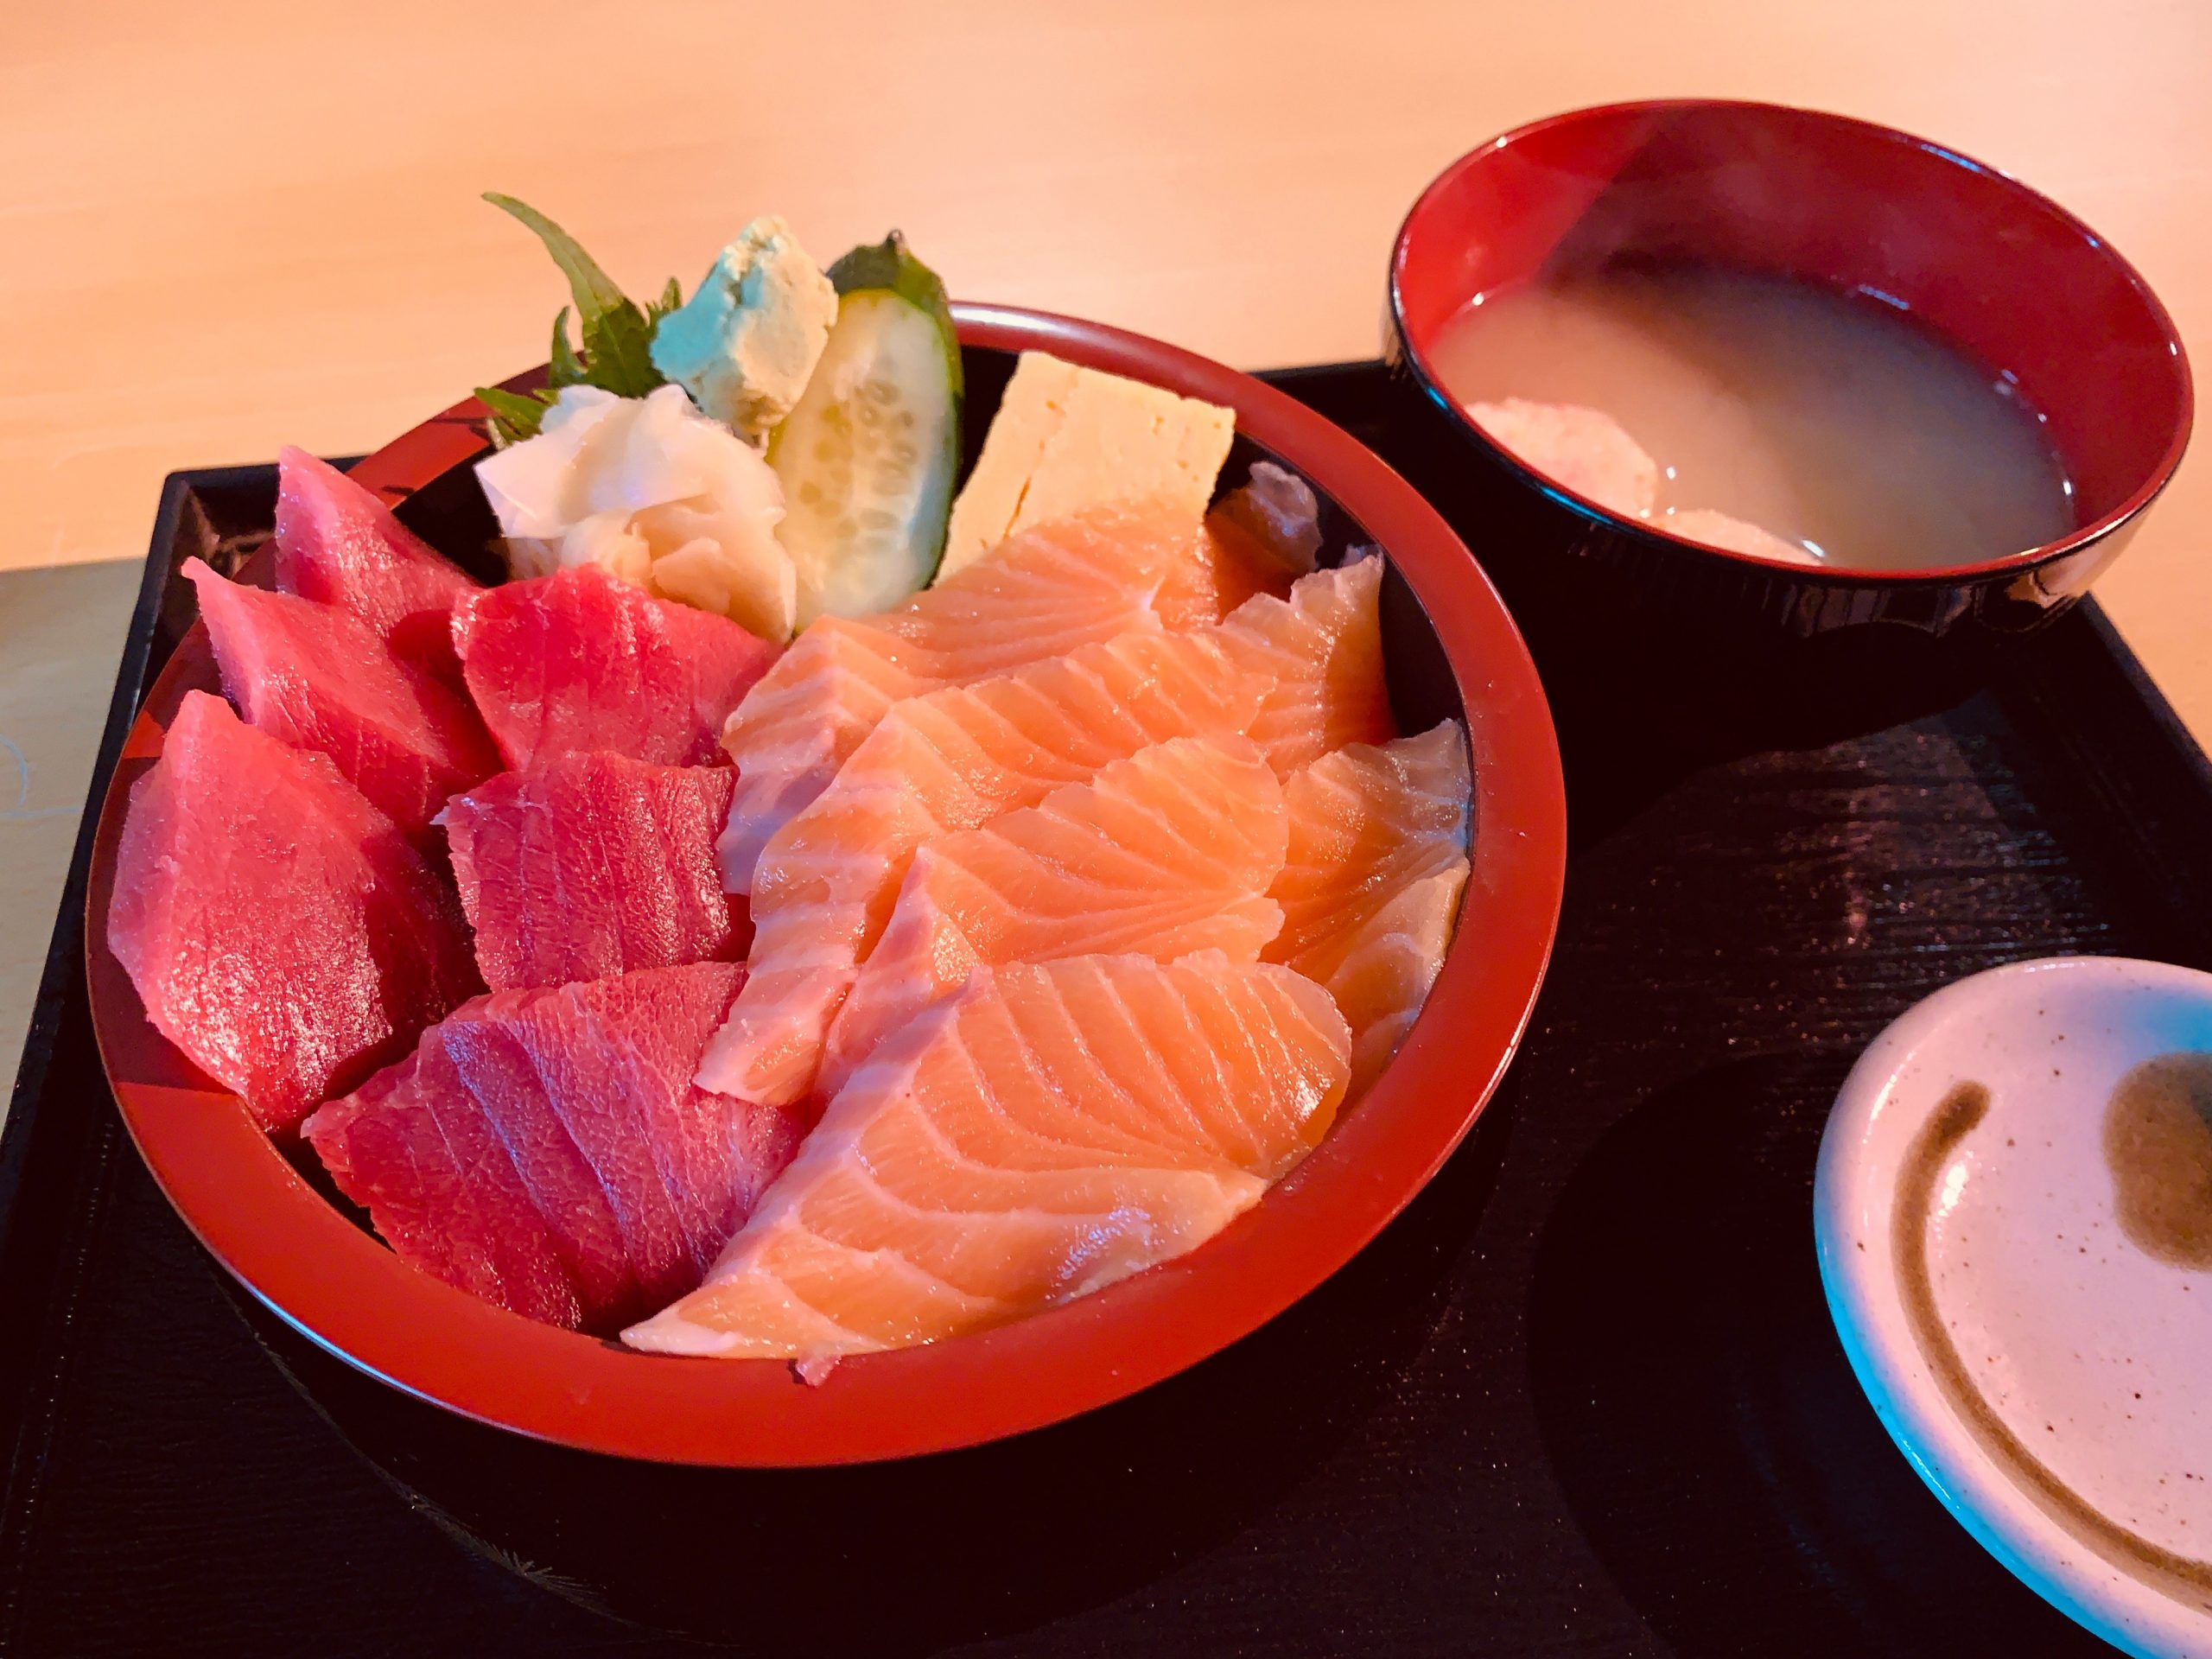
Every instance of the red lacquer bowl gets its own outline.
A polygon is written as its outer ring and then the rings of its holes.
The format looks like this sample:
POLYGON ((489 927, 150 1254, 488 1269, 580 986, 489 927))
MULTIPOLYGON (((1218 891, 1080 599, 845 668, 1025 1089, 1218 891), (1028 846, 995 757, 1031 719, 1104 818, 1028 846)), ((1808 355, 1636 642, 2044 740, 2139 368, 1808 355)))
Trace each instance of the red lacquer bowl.
POLYGON ((1387 349, 1411 385, 1433 448, 1417 480, 1459 524, 1498 533, 1498 573, 1520 604, 1522 574, 1613 593, 1636 606, 1669 601, 1671 616, 1715 620, 1726 629, 1802 638, 1889 621, 1931 634, 2029 632, 2064 611, 2116 557, 2183 458, 2193 419, 2190 376, 2175 324, 2135 270, 2080 219, 2000 172, 1932 142, 1852 118, 1783 106, 1713 100, 1672 100, 1590 108, 1552 117, 1498 137, 1453 162, 1424 191, 1403 223, 1392 255, 1387 349), (1895 572, 1821 569, 1705 546, 1605 509, 1516 458, 1470 421, 1437 375, 1431 350, 1440 330, 1473 299, 1561 269, 1586 270, 1620 252, 1785 276, 1896 306, 1988 371, 2010 379, 2045 427, 2074 486, 2077 529, 2055 542, 1995 558, 1934 548, 1925 566, 1895 572))
MULTIPOLYGON (((1378 543, 1391 564, 1383 610, 1394 699, 1408 729, 1464 715, 1472 745, 1477 793, 1473 868, 1456 943, 1404 1049, 1376 1087, 1291 1177, 1200 1250, 1066 1306, 982 1334, 848 1361, 813 1388, 779 1362, 685 1360, 644 1354, 512 1316, 408 1267, 308 1185, 245 1114, 156 1033, 105 938, 116 849, 130 786, 155 760, 183 692, 218 686, 204 632, 195 626, 156 683, 131 733, 101 814, 89 882, 87 953, 92 1008, 103 1057, 126 1124, 161 1188, 203 1244, 256 1298, 322 1347, 396 1388, 486 1423, 583 1450, 671 1463, 732 1466, 819 1465, 899 1457, 974 1444, 1066 1419, 1180 1371, 1255 1328, 1343 1266, 1415 1195, 1467 1133, 1504 1071, 1529 1017, 1554 937, 1564 880, 1565 811, 1559 756, 1543 690, 1511 619, 1465 548, 1415 492, 1365 448, 1290 397, 1242 374, 1168 346, 1097 325, 1001 307, 957 307, 979 424, 1016 351, 1035 348, 1234 407, 1244 457, 1268 454, 1307 477, 1329 505, 1336 537, 1378 543)), ((407 433, 355 470, 437 541, 434 498, 472 502, 464 466, 486 448, 473 400, 407 433)))

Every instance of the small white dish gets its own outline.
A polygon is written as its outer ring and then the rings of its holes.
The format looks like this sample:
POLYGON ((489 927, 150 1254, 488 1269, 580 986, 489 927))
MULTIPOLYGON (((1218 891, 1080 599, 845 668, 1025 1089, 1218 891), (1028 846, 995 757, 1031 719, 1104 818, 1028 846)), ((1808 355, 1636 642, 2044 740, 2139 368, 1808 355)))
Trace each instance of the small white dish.
POLYGON ((2212 974, 2113 957, 2034 960, 1947 986, 1906 1013, 1867 1049, 1845 1084, 1824 1135, 1815 1185, 1815 1227, 1823 1284, 1849 1359, 1887 1430, 1936 1495, 1984 1548, 2061 1611, 2115 1645, 2147 1659, 2212 1659, 2212 974), (2145 1074, 2136 1068, 2167 1055, 2196 1056, 2145 1074))

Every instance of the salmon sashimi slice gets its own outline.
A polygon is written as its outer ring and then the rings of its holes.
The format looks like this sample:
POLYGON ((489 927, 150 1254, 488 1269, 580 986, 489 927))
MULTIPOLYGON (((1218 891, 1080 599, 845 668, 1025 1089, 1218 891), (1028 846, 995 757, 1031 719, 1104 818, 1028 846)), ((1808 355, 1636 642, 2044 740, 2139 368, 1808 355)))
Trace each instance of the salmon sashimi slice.
POLYGON ((1450 942, 1470 870, 1468 859, 1456 858, 1440 872, 1410 882, 1370 918, 1344 937, 1326 986, 1355 1034, 1350 1098, 1363 1094, 1389 1062, 1418 1015, 1440 970, 1450 942))
POLYGON ((1149 747, 1179 736, 1236 736, 1255 718, 1273 682, 1241 666, 1221 628, 1180 633, 1134 631, 965 688, 951 688, 897 703, 845 764, 829 789, 774 836, 760 860, 750 906, 755 930, 747 986, 702 1065, 702 1085, 778 1104, 798 1101, 811 1090, 829 1026, 889 915, 914 849, 936 838, 978 827, 1149 747))
POLYGON ((922 1343, 991 1326, 1091 1292, 1197 1247, 1249 1207, 1325 1134, 1346 1089, 1350 1035, 1326 992, 1282 967, 1235 964, 1211 951, 1169 965, 1134 956, 1093 956, 979 969, 961 990, 910 1020, 857 1071, 699 1288, 622 1336, 638 1349, 813 1362, 922 1343))
POLYGON ((1154 602, 1163 625, 1174 631, 1220 622, 1254 594, 1266 594, 1279 599, 1288 598, 1295 571, 1248 530, 1224 512, 1209 513, 1195 546, 1195 556, 1173 565, 1154 602))
POLYGON ((1309 574, 1316 568, 1325 537, 1319 497, 1304 478, 1273 461, 1262 459, 1253 463, 1245 484, 1230 492, 1209 510, 1209 524, 1237 531, 1246 548, 1263 552, 1268 563, 1287 573, 1285 578, 1309 574))
POLYGON ((830 1027, 816 1090, 833 1095, 881 1040, 930 1003, 956 990, 979 966, 1093 954, 1138 954, 1165 961, 1213 949, 1231 961, 1253 962, 1281 927, 1281 908, 1265 895, 1283 868, 1287 837, 1281 785, 1249 740, 1178 739, 1105 766, 1092 780, 1056 789, 1036 805, 1001 815, 982 828, 928 842, 915 853, 890 919, 830 1027))
POLYGON ((941 688, 968 683, 1138 628, 1161 626, 1153 601, 1170 572, 1194 562, 1197 529, 1187 516, 1163 508, 1107 509, 1026 530, 992 554, 883 613, 861 619, 819 618, 735 708, 721 741, 740 771, 736 795, 720 850, 728 890, 749 893, 762 850, 772 835, 820 794, 893 703, 941 688))
POLYGON ((1220 621, 1255 593, 1287 599, 1294 579, 1312 570, 1320 538, 1317 499, 1303 480, 1268 461, 1255 465, 1251 480, 1208 511, 1190 556, 1172 563, 1154 605, 1164 626, 1179 630, 1220 621))
POLYGON ((1267 667, 1276 684, 1249 733, 1284 776, 1348 743, 1384 743, 1397 734, 1384 679, 1377 604, 1383 567, 1381 557, 1371 556, 1335 569, 1319 570, 1296 581, 1287 607, 1266 596, 1247 601, 1225 624, 1267 667))
POLYGON ((476 998, 424 1033, 414 1052, 308 1118, 302 1131, 344 1193, 364 1206, 397 1255, 428 1273, 526 1317, 571 1327, 609 1331, 696 1286, 798 1146, 801 1128, 789 1115, 705 1093, 689 1082, 701 1048, 728 1004, 742 970, 733 964, 702 963, 476 998))
POLYGON ((1353 1033, 1353 1094, 1370 1084, 1408 1029, 1441 965, 1469 869, 1471 785, 1466 741, 1459 723, 1447 721, 1427 732, 1378 747, 1357 743, 1325 756, 1288 779, 1284 788, 1289 827, 1288 857, 1271 893, 1284 907, 1285 926, 1262 954, 1321 983, 1335 995, 1353 1033))
POLYGON ((812 1090, 827 1031, 888 918, 912 851, 930 838, 979 826, 1151 744, 1178 736, 1267 732, 1266 753, 1280 774, 1347 731, 1391 735, 1376 621, 1379 560, 1302 577, 1287 601, 1263 594, 1247 600, 1224 625, 1162 635, 1132 634, 970 687, 972 700, 944 693, 896 705, 892 737, 863 745, 817 806, 792 820, 759 859, 751 909, 756 929, 746 988, 702 1067, 702 1085, 776 1103, 795 1103, 812 1090))

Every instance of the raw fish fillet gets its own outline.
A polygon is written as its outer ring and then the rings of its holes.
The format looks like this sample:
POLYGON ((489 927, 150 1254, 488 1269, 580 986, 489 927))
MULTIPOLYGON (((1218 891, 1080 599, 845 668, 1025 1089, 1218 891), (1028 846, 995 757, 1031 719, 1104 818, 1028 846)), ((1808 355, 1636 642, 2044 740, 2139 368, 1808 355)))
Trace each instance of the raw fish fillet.
POLYGON ((480 988, 457 902, 394 825, 319 754, 294 749, 239 721, 222 698, 192 691, 183 700, 156 764, 134 785, 118 852, 108 942, 135 985, 153 1025, 213 1079, 239 1095, 264 1128, 281 1131, 404 1049, 424 1027, 480 988))
POLYGON ((1138 628, 1160 627, 1153 600, 1172 573, 1197 561, 1198 530, 1186 513, 1150 507, 1099 511, 1027 530, 943 582, 874 617, 817 619, 739 706, 721 740, 740 770, 736 799, 721 847, 726 883, 732 892, 750 892, 761 851, 775 832, 818 796, 893 703, 944 687, 968 683, 1138 628))
POLYGON ((1224 513, 1209 514, 1196 545, 1196 556, 1173 563, 1154 604, 1164 626, 1177 631, 1221 621, 1254 594, 1266 594, 1280 599, 1289 595, 1294 574, 1291 568, 1242 526, 1224 513))
POLYGON ((1095 954, 1139 954, 1163 961, 1216 949, 1230 961, 1253 962, 1281 926, 1281 909, 1265 895, 1281 871, 1287 839, 1281 785, 1249 740, 1178 739, 1104 766, 1091 780, 1056 789, 1035 806, 1004 814, 982 828, 930 841, 915 852, 889 921, 831 1026, 816 1090, 833 1095, 883 1039, 984 965, 1095 954))
POLYGON ((1289 601, 1258 595, 1218 626, 1166 634, 1131 633, 982 683, 897 703, 823 796, 777 834, 759 861, 751 910, 757 928, 747 987, 702 1066, 702 1084, 774 1103, 797 1102, 812 1089, 828 1028, 887 919, 913 849, 944 834, 976 828, 1147 746, 1175 737, 1266 733, 1270 761, 1301 765, 1343 734, 1391 730, 1381 682, 1375 607, 1379 560, 1301 578, 1289 601))
POLYGON ((194 582, 226 693, 252 726, 292 747, 319 752, 411 838, 423 842, 430 821, 449 797, 499 769, 499 757, 475 711, 424 670, 399 661, 365 625, 340 607, 228 582, 196 557, 185 562, 182 571, 194 582))
POLYGON ((1253 720, 1273 683, 1264 674, 1246 670, 1218 627, 1181 633, 1134 631, 965 688, 950 688, 895 704, 845 764, 829 789, 775 835, 760 861, 751 903, 755 931, 747 983, 702 1067, 702 1084, 768 1102, 797 1103, 810 1091, 828 1028, 856 973, 883 928, 916 848, 1039 801, 1057 787, 1087 779, 1105 765, 1176 736, 1234 736, 1253 720))
POLYGON ((503 772, 454 799, 441 816, 484 981, 493 991, 548 986, 742 955, 745 938, 721 887, 712 842, 728 810, 733 776, 728 768, 657 766, 607 753, 556 756, 529 773, 503 772))
POLYGON ((1341 938, 1325 986, 1355 1033, 1350 1099, 1363 1096, 1389 1063, 1420 1013, 1448 949, 1470 870, 1469 861, 1459 857, 1437 874, 1409 882, 1372 917, 1341 938))
POLYGON ((448 626, 454 605, 479 585, 404 527, 372 493, 304 451, 288 446, 279 451, 279 490, 275 524, 275 582, 279 591, 348 610, 380 638, 397 657, 425 668, 457 691, 461 683, 448 626))
POLYGON ((1288 576, 1308 575, 1315 569, 1325 537, 1318 496, 1302 477, 1268 460, 1255 461, 1245 484, 1230 492, 1208 512, 1208 524, 1219 529, 1237 531, 1246 549, 1259 552, 1288 576))
POLYGON ((367 1208, 378 1230, 403 1260, 526 1318, 606 1332, 696 1285, 798 1146, 798 1127, 787 1115, 700 1091, 689 1082, 701 1047, 727 1007, 743 971, 734 964, 701 963, 551 988, 501 993, 474 1000, 424 1033, 414 1054, 309 1117, 302 1131, 346 1196, 367 1208))
POLYGON ((1382 746, 1353 745, 1322 758, 1285 783, 1290 840, 1285 868, 1271 892, 1286 913, 1283 930, 1262 954, 1325 985, 1336 998, 1353 1033, 1351 1093, 1355 1097, 1372 1082, 1411 1026, 1440 967, 1469 870, 1471 780, 1465 738, 1458 722, 1446 721, 1427 733, 1382 746))
POLYGON ((721 762, 720 733, 731 710, 778 658, 778 650, 726 618, 654 598, 592 565, 480 591, 455 608, 452 630, 470 692, 512 769, 526 769, 552 754, 604 750, 658 765, 694 766, 721 762))
POLYGON ((1385 683, 1377 604, 1383 567, 1381 556, 1370 556, 1341 567, 1316 571, 1294 583, 1287 607, 1263 600, 1247 602, 1224 626, 1265 658, 1276 686, 1248 732, 1284 776, 1348 743, 1382 743, 1397 735, 1385 683))
POLYGON ((1325 1134, 1346 1087, 1348 1033, 1327 993, 1293 972, 1203 954, 1171 965, 1137 957, 1095 956, 980 969, 958 994, 931 1007, 883 1044, 834 1100, 798 1156, 696 1291, 622 1335, 632 1346, 668 1352, 815 1360, 922 1343, 999 1324, 1099 1288, 1195 1248, 1251 1205, 1325 1134))

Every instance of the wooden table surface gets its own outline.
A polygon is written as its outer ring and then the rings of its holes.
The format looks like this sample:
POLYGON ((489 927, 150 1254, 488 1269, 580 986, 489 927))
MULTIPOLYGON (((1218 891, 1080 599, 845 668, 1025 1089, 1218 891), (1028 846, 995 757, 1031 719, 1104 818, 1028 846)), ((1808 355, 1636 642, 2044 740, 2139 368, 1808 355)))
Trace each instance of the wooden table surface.
MULTIPOLYGON (((162 475, 180 467, 266 459, 286 441, 329 454, 369 448, 480 382, 542 360, 560 281, 529 238, 477 198, 487 188, 519 194, 569 226, 635 291, 698 278, 719 244, 756 212, 779 211, 824 255, 898 225, 963 296, 1035 304, 1122 323, 1250 368, 1373 353, 1389 244, 1407 203, 1442 164, 1497 130, 1574 105, 1669 94, 1742 96, 1827 107, 1919 131, 2017 174, 2085 216, 2142 269, 2179 319, 2199 364, 2212 364, 2212 8, 2201 0, 1852 0, 1852 4, 1717 0, 1694 19, 1636 0, 1565 0, 1548 7, 1125 0, 1113 7, 968 1, 957 7, 389 3, 377 8, 88 0, 10 15, 0 62, 0 571, 140 557, 162 475)), ((79 618, 67 653, 0 682, 0 730, 25 756, 20 792, 0 747, 0 864, 14 876, 0 928, 0 1073, 10 1070, 24 973, 42 950, 51 905, 25 895, 60 879, 54 821, 79 804, 128 601, 119 580, 67 600, 113 609, 79 618)), ((2212 733, 2212 462, 2186 468, 2100 594, 2200 736, 2212 733)), ((0 602, 27 616, 35 584, 8 582, 0 602)))

